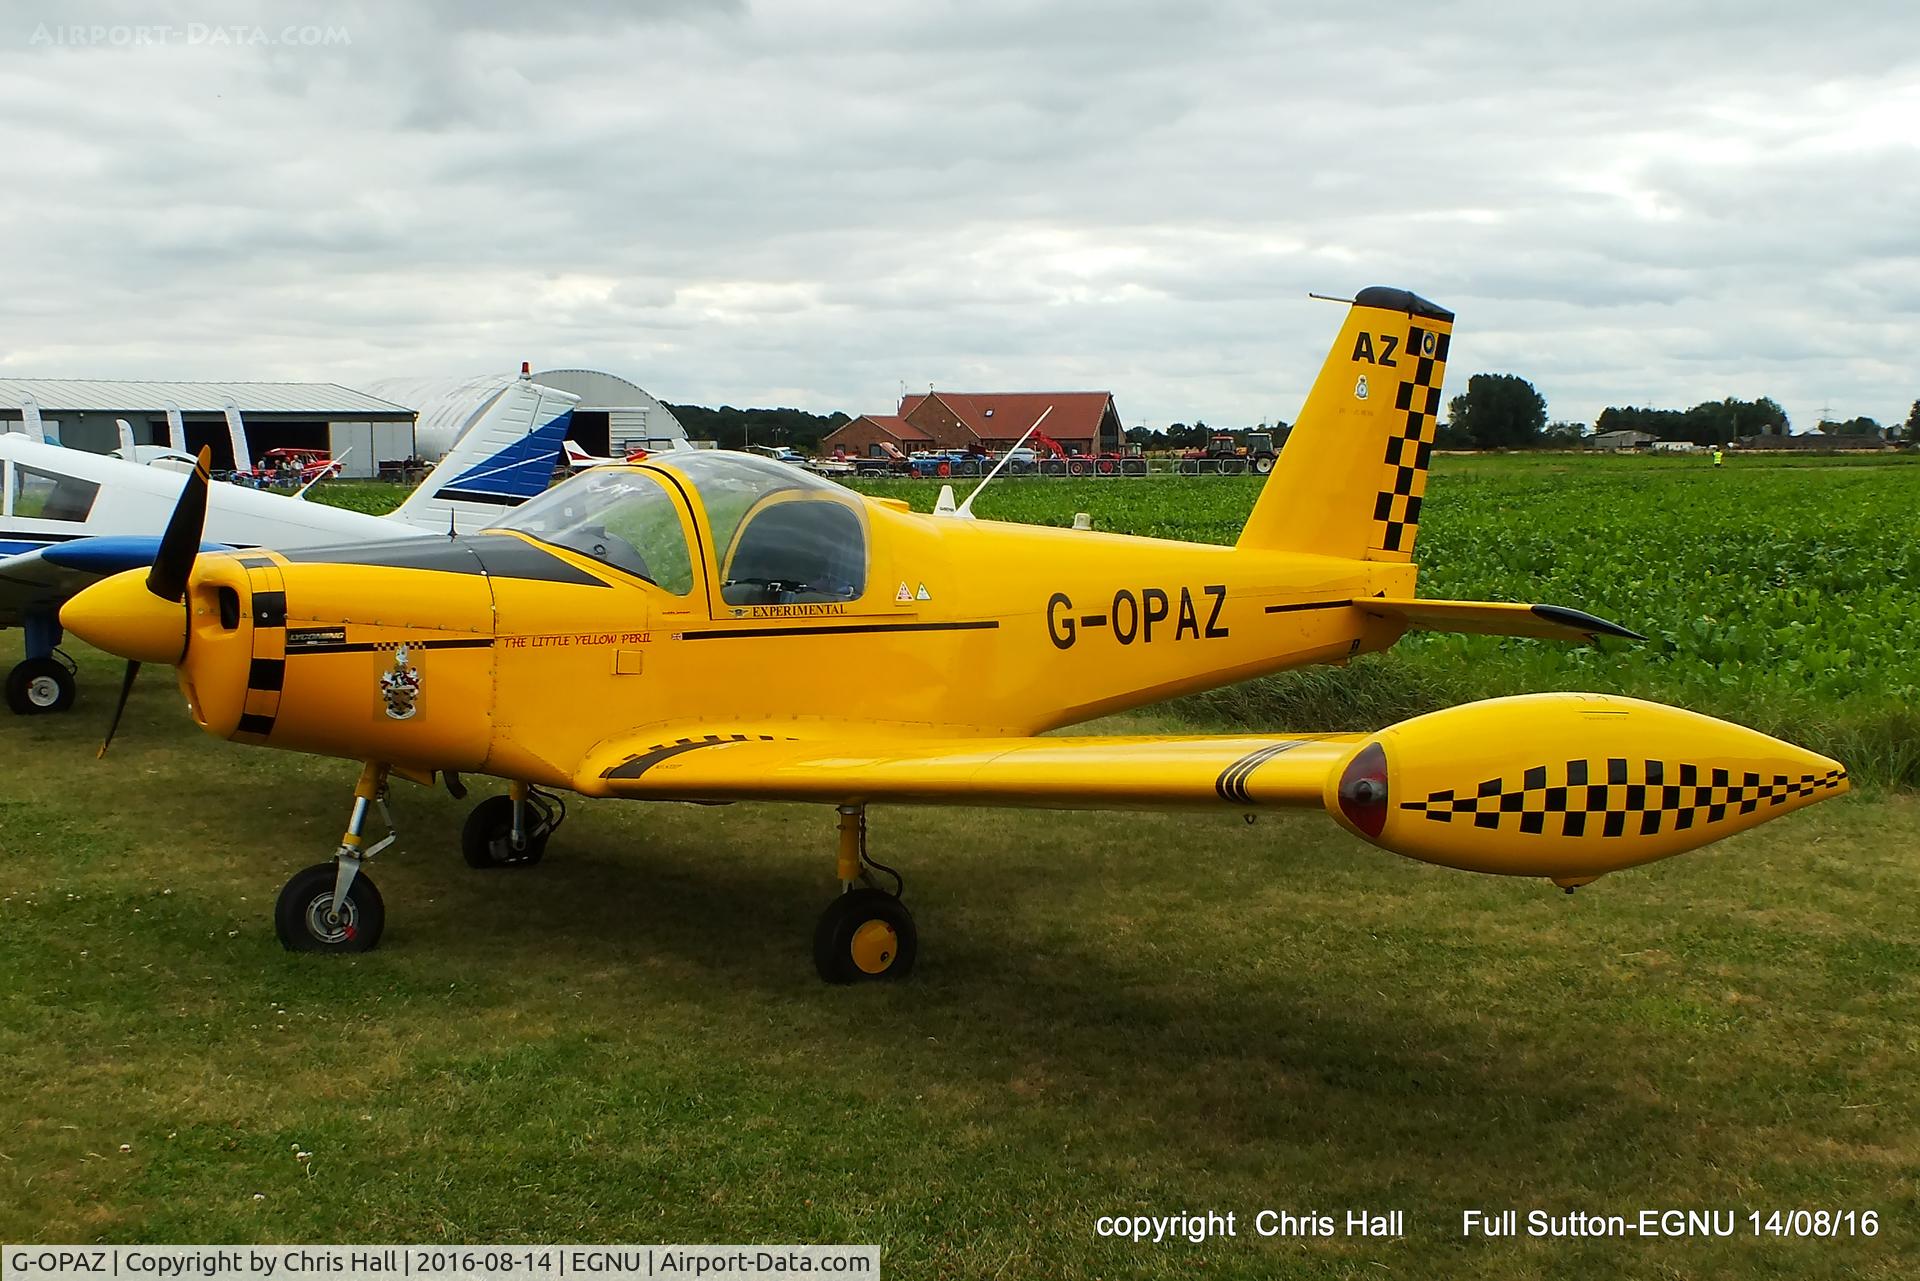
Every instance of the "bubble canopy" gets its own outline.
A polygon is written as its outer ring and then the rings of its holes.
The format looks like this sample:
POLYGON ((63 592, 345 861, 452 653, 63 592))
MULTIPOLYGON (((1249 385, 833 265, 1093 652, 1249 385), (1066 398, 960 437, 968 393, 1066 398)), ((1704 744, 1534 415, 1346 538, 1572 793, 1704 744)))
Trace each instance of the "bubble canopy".
POLYGON ((494 526, 581 553, 681 597, 694 591, 697 575, 675 489, 687 495, 696 521, 703 515, 718 579, 718 601, 733 606, 855 601, 866 591, 866 524, 860 498, 841 487, 792 465, 729 451, 676 451, 644 466, 597 467, 537 497, 494 526))

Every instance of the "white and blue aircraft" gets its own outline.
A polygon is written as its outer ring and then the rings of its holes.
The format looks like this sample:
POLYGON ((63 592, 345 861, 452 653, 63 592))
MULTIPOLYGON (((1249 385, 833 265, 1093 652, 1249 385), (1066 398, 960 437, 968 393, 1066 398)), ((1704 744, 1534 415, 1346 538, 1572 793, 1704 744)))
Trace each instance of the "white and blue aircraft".
MULTIPOLYGON (((29 408, 18 431, 0 434, 0 627, 21 627, 25 634, 25 657, 5 677, 5 700, 15 714, 52 713, 69 709, 77 692, 74 663, 60 651, 59 605, 99 578, 150 564, 181 489, 180 477, 163 456, 151 465, 45 443, 37 429, 39 415, 29 408)), ((559 461, 578 397, 536 384, 523 375, 478 408, 451 451, 392 514, 375 516, 236 485, 214 485, 209 493, 204 548, 263 546, 285 549, 474 532, 547 489, 559 461)))

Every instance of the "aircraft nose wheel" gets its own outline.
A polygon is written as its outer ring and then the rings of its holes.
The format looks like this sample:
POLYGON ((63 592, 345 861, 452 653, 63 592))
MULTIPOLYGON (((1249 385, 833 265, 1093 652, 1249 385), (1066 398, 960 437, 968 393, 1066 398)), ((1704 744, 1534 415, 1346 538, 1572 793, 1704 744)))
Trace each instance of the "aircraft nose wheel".
POLYGON ((817 970, 824 981, 837 984, 904 979, 911 971, 917 954, 917 931, 911 914, 898 898, 882 890, 862 887, 840 895, 824 911, 815 930, 814 951, 817 970))
POLYGON ((286 950, 298 952, 356 953, 372 950, 378 943, 384 928, 384 904, 374 883, 363 872, 355 875, 337 912, 333 910, 339 867, 332 861, 308 867, 290 878, 279 897, 275 910, 275 931, 286 950))
POLYGON ((5 683, 6 700, 10 710, 19 715, 33 715, 63 712, 71 707, 75 699, 77 686, 73 672, 54 657, 28 658, 11 669, 5 683))

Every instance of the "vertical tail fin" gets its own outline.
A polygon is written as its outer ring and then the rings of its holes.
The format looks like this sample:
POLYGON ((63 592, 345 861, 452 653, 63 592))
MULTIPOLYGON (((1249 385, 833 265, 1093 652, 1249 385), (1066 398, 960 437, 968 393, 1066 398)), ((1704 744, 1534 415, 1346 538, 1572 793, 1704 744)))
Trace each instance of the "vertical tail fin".
POLYGON ((475 531, 503 517, 511 509, 546 490, 563 455, 563 445, 578 397, 522 378, 511 380, 475 413, 446 456, 390 517, 441 533, 475 531))
POLYGON ((223 413, 229 436, 229 442, 233 460, 232 465, 233 470, 247 470, 253 468, 255 464, 250 448, 241 411, 230 397, 223 400, 223 413))
POLYGON ((1371 286, 1358 294, 1238 542, 1240 547, 1397 562, 1411 561, 1436 425, 1454 314, 1406 290, 1371 286))

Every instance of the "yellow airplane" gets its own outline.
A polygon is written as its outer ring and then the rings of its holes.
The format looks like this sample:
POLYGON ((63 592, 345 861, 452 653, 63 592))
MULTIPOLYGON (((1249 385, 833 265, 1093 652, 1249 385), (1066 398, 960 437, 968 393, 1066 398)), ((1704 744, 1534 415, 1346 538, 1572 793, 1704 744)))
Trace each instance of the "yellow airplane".
POLYGON ((206 462, 190 478, 151 573, 127 572, 86 589, 60 615, 69 631, 130 661, 174 664, 193 720, 220 738, 365 762, 335 858, 292 876, 277 902, 276 929, 288 949, 354 952, 378 943, 385 907, 361 865, 395 839, 385 805, 389 780, 495 775, 510 789, 475 806, 461 836, 468 863, 491 866, 535 863, 565 812, 555 793, 693 802, 804 801, 837 807, 839 888, 815 930, 815 964, 830 982, 901 977, 914 965, 918 937, 895 874, 866 853, 865 808, 878 802, 1112 809, 1323 807, 1347 830, 1390 851, 1455 868, 1550 879, 1570 889, 1605 873, 1680 853, 1848 789, 1839 763, 1748 729, 1660 704, 1593 694, 1543 694, 1462 705, 1367 734, 1042 737, 1063 725, 1258 675, 1384 649, 1411 627, 1575 640, 1635 634, 1572 608, 1418 599, 1412 562, 1453 314, 1405 290, 1371 287, 1357 295, 1281 457, 1233 548, 913 513, 777 462, 730 452, 680 452, 592 470, 548 491, 484 534, 304 551, 198 553, 206 462), (380 808, 386 835, 370 841, 372 809, 380 808))

